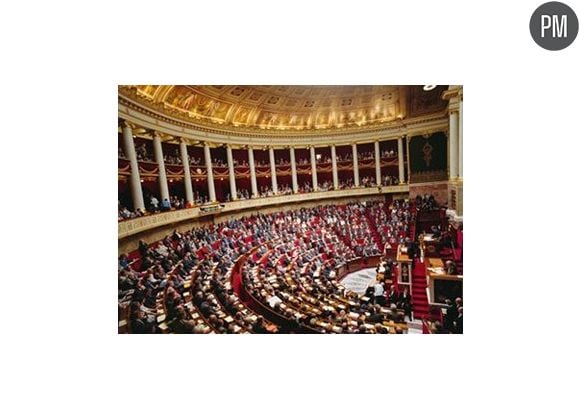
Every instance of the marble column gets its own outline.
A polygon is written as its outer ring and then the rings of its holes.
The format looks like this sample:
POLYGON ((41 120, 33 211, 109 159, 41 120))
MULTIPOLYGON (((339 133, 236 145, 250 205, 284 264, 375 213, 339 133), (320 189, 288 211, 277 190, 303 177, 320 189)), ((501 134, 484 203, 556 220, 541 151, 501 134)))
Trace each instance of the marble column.
POLYGON ((457 179, 458 172, 457 171, 457 164, 458 142, 458 111, 454 109, 450 110, 449 131, 449 177, 451 181, 457 179))
POLYGON ((184 173, 185 195, 186 207, 190 207, 194 205, 192 182, 190 168, 190 163, 187 148, 186 142, 181 138, 180 144, 180 148, 182 164, 184 169, 184 173))
POLYGON ((337 165, 336 153, 336 149, 335 145, 332 145, 331 148, 332 168, 333 182, 334 190, 338 190, 339 188, 338 174, 337 165))
POLYGON ((410 144, 411 136, 407 135, 406 138, 405 142, 406 154, 406 167, 407 167, 406 171, 406 175, 407 183, 410 184, 411 169, 410 158, 410 144))
POLYGON ((379 187, 382 184, 381 173, 381 162, 380 145, 378 141, 377 140, 374 144, 375 153, 376 171, 376 182, 379 187))
POLYGON ((122 128, 123 143, 125 155, 129 159, 131 171, 130 182, 130 187, 133 205, 134 210, 138 209, 145 210, 138 163, 134 143, 131 124, 124 122, 122 128))
POLYGON ((158 133, 154 131, 153 136, 154 154, 158 166, 159 174, 159 186, 160 188, 161 204, 166 198, 169 202, 169 193, 166 173, 162 148, 162 144, 161 139, 158 133))
POLYGON ((352 147, 353 168, 354 178, 354 183, 355 187, 359 187, 360 183, 359 178, 358 157, 357 144, 353 142, 352 147))
POLYGON ((251 184, 251 194, 253 198, 259 197, 258 196, 258 191, 256 175, 253 148, 249 147, 248 150, 248 155, 250 168, 251 184))
POLYGON ((207 173, 208 188, 209 194, 209 198, 210 202, 215 202, 217 201, 216 197, 214 180, 212 163, 211 156, 211 150, 208 143, 204 143, 204 154, 207 173))
POLYGON ((314 147, 310 147, 311 162, 312 180, 312 187, 314 191, 317 191, 318 189, 317 175, 316 156, 315 148, 314 147))
POLYGON ((292 188, 294 193, 297 193, 298 191, 297 171, 296 164, 295 151, 294 147, 291 147, 290 150, 291 173, 292 181, 292 188))
POLYGON ((462 92, 459 97, 459 115, 458 138, 458 175, 459 179, 463 179, 463 109, 462 111, 463 103, 462 92))
POLYGON ((401 137, 399 138, 398 139, 398 151, 397 149, 398 157, 398 163, 399 179, 399 183, 404 185, 405 181, 404 158, 403 143, 403 138, 401 137))
POLYGON ((274 194, 278 194, 278 189, 276 172, 275 157, 275 153, 273 148, 269 148, 269 155, 271 168, 271 172, 272 190, 274 194))
POLYGON ((227 159, 229 172, 230 192, 231 200, 237 200, 237 190, 235 178, 235 170, 233 158, 232 149, 229 144, 227 147, 227 159))

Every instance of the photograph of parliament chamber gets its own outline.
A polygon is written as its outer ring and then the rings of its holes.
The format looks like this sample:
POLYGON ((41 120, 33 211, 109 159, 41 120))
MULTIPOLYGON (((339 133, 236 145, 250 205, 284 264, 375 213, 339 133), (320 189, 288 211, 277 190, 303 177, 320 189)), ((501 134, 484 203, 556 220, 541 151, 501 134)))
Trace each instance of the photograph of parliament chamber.
POLYGON ((364 86, 246 85, 120 85, 118 89, 118 333, 161 333, 295 333, 436 334, 463 333, 463 122, 463 85, 364 86))

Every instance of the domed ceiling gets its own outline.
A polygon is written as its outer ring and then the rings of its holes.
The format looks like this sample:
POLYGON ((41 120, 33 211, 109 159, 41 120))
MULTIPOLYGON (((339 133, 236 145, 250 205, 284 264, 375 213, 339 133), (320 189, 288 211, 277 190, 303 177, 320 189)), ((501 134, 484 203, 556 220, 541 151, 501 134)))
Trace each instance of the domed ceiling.
POLYGON ((328 130, 367 127, 386 124, 409 117, 443 110, 447 103, 440 97, 447 86, 440 86, 430 91, 424 91, 421 86, 371 86, 361 85, 345 86, 267 85, 219 85, 207 86, 185 85, 135 85, 131 86, 119 86, 119 95, 137 102, 143 106, 172 117, 176 117, 200 126, 272 130, 279 131, 328 130))

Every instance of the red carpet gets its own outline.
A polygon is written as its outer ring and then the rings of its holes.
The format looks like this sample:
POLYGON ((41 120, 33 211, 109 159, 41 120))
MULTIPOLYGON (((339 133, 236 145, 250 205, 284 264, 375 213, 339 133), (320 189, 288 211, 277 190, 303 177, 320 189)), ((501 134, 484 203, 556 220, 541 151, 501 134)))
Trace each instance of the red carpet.
POLYGON ((425 266, 423 262, 416 261, 413 269, 412 288, 411 292, 412 296, 414 315, 415 318, 419 319, 430 318, 430 313, 426 290, 427 285, 425 271, 425 266))
POLYGON ((372 236, 374 241, 377 245, 379 249, 380 252, 382 253, 384 249, 384 246, 377 230, 377 226, 374 221, 373 216, 369 216, 369 214, 365 212, 365 217, 369 226, 370 232, 372 236))

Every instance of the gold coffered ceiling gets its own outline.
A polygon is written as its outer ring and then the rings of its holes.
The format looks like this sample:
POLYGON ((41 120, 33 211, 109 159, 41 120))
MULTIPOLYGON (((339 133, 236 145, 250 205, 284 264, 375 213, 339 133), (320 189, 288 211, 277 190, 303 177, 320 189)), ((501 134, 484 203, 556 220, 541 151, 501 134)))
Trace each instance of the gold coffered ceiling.
POLYGON ((441 98, 441 88, 428 92, 423 92, 420 86, 323 86, 289 85, 267 86, 231 85, 198 86, 192 85, 137 85, 133 86, 119 86, 119 94, 136 101, 141 105, 174 117, 203 126, 224 127, 246 129, 259 129, 280 131, 289 130, 329 130, 373 126, 389 123, 406 118, 412 113, 420 114, 440 110, 445 107, 445 103, 441 98))

